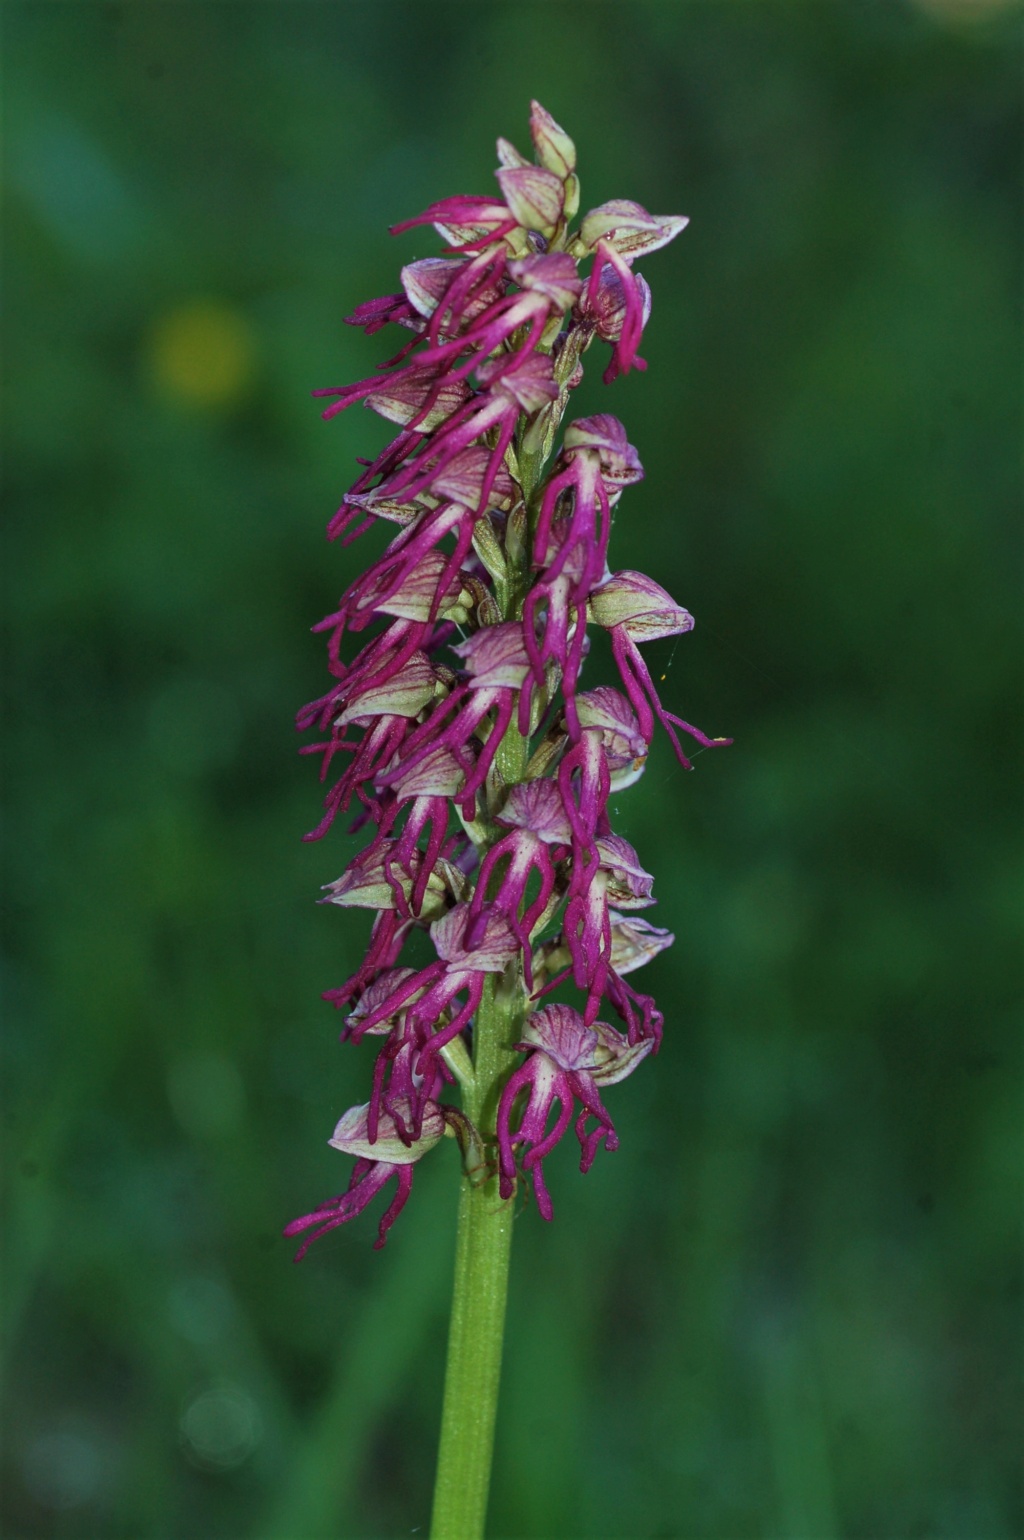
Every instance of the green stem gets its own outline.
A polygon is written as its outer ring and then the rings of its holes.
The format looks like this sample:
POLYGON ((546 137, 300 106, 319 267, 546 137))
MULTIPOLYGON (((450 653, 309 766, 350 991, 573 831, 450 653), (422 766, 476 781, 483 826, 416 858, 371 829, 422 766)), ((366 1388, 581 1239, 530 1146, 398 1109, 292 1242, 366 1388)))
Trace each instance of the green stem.
MULTIPOLYGON (((460 1196, 454 1286, 431 1540, 479 1540, 484 1532, 500 1374, 514 1201, 500 1199, 496 1173, 481 1181, 482 1171, 463 1176, 460 1196)), ((497 981, 489 980, 475 1023, 474 1085, 463 1096, 468 1115, 484 1135, 493 1133, 500 1089, 516 1057, 510 1048, 520 1038, 523 1004, 520 990, 509 996, 497 981)))
MULTIPOLYGON (((463 1174, 459 1204, 454 1283, 431 1540, 482 1540, 486 1517, 503 1344, 514 1199, 501 1199, 497 1172, 473 1171, 463 1174)), ((463 1107, 491 1151, 494 1147, 497 1111, 502 1088, 515 1065, 514 1044, 520 1041, 528 1003, 519 967, 503 977, 489 977, 473 1025, 473 1081, 463 1087, 463 1107)), ((529 758, 529 744, 512 722, 496 752, 496 765, 505 786, 522 780, 529 758)), ((543 455, 531 455, 520 465, 520 481, 527 509, 542 475, 543 455)), ((520 570, 510 573, 508 619, 519 614, 528 570, 524 552, 520 570)))

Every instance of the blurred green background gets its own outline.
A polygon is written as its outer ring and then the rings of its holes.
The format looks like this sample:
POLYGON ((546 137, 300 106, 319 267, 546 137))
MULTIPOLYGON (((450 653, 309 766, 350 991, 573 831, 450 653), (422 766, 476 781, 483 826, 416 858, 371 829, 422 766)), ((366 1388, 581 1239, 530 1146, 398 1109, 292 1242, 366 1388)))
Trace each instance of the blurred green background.
POLYGON ((347 837, 302 845, 321 805, 313 763, 295 758, 292 711, 326 687, 321 641, 311 635, 364 554, 325 545, 321 529, 383 428, 361 410, 324 425, 309 390, 358 378, 391 349, 340 324, 357 301, 393 290, 400 263, 438 249, 431 231, 390 239, 385 226, 452 192, 491 190, 495 135, 527 144, 528 98, 536 94, 578 140, 585 207, 619 195, 693 220, 681 240, 641 264, 655 292, 644 373, 602 388, 603 347, 576 407, 620 414, 648 470, 616 520, 614 564, 648 569, 698 616, 694 636, 647 650, 670 708, 736 744, 680 773, 662 741, 641 784, 618 799, 619 826, 657 874, 658 920, 679 938, 646 975, 668 1018, 663 1054, 610 1096, 623 1147, 581 1179, 568 1147, 549 1166, 557 1220, 519 1219, 491 1522, 493 1540, 995 1540, 1022 1535, 1017 1453, 1020 1395, 1019 789, 1019 17, 993 3, 377 4, 7 4, 4 15, 6 96, 7 780, 13 812, 6 868, 6 1529, 11 1540, 352 1540, 426 1532, 440 1396, 458 1172, 454 1147, 430 1158, 383 1253, 368 1217, 318 1244, 297 1269, 280 1225, 344 1186, 349 1164, 324 1143, 341 1110, 365 1098, 373 1049, 338 1048, 338 1018, 318 997, 355 966, 367 920, 313 903, 347 861, 347 837))

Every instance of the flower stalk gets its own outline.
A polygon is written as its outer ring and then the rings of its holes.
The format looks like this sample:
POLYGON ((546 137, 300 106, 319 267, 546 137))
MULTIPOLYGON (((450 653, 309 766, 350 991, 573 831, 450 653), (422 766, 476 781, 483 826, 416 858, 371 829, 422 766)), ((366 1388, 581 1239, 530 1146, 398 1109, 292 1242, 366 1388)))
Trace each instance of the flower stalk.
MULTIPOLYGON (((453 1293, 431 1535, 431 1540, 456 1540, 483 1535, 490 1478, 502 1354, 515 1199, 501 1197, 497 1173, 464 1172, 460 1191, 453 1293)), ((494 1129, 500 1092, 515 1058, 514 1046, 521 1035, 524 1012, 517 995, 491 983, 485 989, 475 1027, 474 1082, 464 1092, 464 1107, 479 1129, 494 1129)))
POLYGON ((572 225, 580 204, 574 144, 537 102, 530 117, 535 162, 499 139, 499 196, 446 198, 395 231, 433 223, 449 253, 408 263, 400 292, 361 305, 348 320, 371 334, 392 323, 412 334, 376 374, 357 384, 316 392, 331 399, 325 418, 359 401, 398 427, 397 437, 361 472, 327 529, 347 544, 378 523, 395 528, 389 544, 315 629, 327 634, 331 689, 299 713, 299 727, 318 729, 322 780, 331 781, 316 839, 343 813, 371 836, 322 901, 374 912, 366 956, 354 975, 324 997, 346 1012, 342 1040, 379 1039, 369 1102, 344 1114, 329 1143, 356 1159, 346 1190, 285 1228, 304 1244, 353 1218, 394 1181, 395 1191, 377 1226, 380 1247, 411 1192, 416 1164, 448 1135, 463 1156, 455 1283, 433 1527, 434 1540, 473 1540, 483 1534, 497 1398, 515 1195, 532 1192, 542 1218, 553 1218, 542 1162, 572 1126, 586 1172, 601 1146, 613 1152, 619 1140, 601 1095, 659 1049, 664 1020, 654 1001, 626 979, 674 938, 633 913, 652 904, 652 878, 610 823, 609 796, 641 775, 658 721, 687 769, 679 731, 708 748, 720 744, 664 707, 639 647, 647 640, 689 632, 693 618, 648 576, 607 566, 612 519, 622 492, 644 472, 620 422, 603 412, 560 427, 594 341, 612 345, 604 381, 645 365, 637 352, 651 309, 650 289, 632 264, 676 237, 686 219, 652 215, 631 200, 611 200, 572 225), (619 682, 581 688, 591 626, 608 631, 619 682), (434 956, 420 967, 406 960, 417 934, 434 956), (599 1018, 606 1004, 622 1020, 620 1029, 599 1018))

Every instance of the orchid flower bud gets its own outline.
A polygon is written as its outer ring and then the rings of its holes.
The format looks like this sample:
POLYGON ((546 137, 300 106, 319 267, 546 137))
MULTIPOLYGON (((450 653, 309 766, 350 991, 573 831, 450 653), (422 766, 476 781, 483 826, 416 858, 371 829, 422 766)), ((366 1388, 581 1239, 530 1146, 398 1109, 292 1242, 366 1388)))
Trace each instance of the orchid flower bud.
POLYGON ((504 168, 511 168, 529 166, 531 162, 507 139, 500 136, 497 140, 497 154, 500 165, 504 168))
POLYGON ((565 181, 576 169, 576 148, 572 140, 540 103, 535 100, 531 103, 530 131, 538 163, 565 181))

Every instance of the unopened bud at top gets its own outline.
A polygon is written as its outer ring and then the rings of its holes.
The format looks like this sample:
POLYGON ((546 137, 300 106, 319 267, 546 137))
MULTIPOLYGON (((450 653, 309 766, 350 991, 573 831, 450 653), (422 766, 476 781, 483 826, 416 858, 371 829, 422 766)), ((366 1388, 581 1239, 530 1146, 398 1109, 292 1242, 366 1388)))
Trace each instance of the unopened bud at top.
POLYGON ((564 180, 576 170, 576 148, 574 142, 539 102, 534 100, 531 104, 530 131, 538 163, 564 180))

